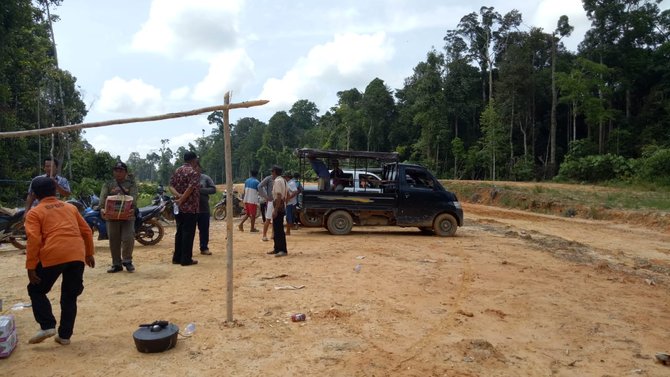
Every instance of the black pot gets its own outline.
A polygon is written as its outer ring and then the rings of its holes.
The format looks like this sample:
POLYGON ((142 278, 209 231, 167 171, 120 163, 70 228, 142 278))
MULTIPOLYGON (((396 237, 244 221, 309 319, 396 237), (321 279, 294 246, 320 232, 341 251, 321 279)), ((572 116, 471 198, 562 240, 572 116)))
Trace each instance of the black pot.
POLYGON ((172 348, 176 345, 179 328, 171 323, 164 327, 157 326, 141 327, 132 334, 138 351, 145 353, 151 353, 162 352, 172 348))

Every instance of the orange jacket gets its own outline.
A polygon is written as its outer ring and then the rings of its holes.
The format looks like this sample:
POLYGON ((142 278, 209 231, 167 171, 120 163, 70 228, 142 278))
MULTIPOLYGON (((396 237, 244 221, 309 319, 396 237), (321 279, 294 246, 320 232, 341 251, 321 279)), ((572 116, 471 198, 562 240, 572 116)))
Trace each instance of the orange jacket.
POLYGON ((55 197, 47 197, 39 201, 38 205, 30 210, 26 216, 25 225, 27 237, 26 268, 30 270, 35 269, 39 262, 43 267, 47 267, 74 261, 80 261, 85 262, 85 257, 94 255, 94 247, 91 229, 79 213, 76 207, 70 204, 60 201, 55 197))

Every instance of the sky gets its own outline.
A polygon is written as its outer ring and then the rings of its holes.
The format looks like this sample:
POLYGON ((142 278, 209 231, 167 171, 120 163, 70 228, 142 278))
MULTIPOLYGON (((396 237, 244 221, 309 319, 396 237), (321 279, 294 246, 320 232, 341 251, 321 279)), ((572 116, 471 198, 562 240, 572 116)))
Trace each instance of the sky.
MULTIPOLYGON (((549 32, 553 31, 560 16, 566 14, 576 31, 563 43, 574 52, 589 26, 580 0, 505 1, 401 0, 310 0, 122 0, 110 1, 64 0, 60 6, 50 10, 61 18, 54 26, 59 66, 74 75, 88 109, 85 122, 91 122, 156 115, 223 104, 224 92, 231 91, 231 103, 263 99, 271 102, 261 107, 230 110, 231 124, 244 117, 253 117, 267 123, 277 111, 288 111, 296 100, 306 99, 315 103, 321 114, 337 104, 337 92, 354 88, 362 92, 372 79, 379 78, 392 90, 402 88, 404 81, 433 48, 442 52, 446 30, 455 29, 461 17, 472 12, 478 12, 481 5, 492 6, 502 15, 516 8, 523 16, 522 31, 538 26, 549 32)), ((213 126, 207 123, 207 113, 199 116, 164 121, 87 129, 83 137, 98 151, 107 151, 125 161, 133 150, 143 157, 160 149, 162 139, 169 139, 169 146, 173 151, 211 133, 213 126)))

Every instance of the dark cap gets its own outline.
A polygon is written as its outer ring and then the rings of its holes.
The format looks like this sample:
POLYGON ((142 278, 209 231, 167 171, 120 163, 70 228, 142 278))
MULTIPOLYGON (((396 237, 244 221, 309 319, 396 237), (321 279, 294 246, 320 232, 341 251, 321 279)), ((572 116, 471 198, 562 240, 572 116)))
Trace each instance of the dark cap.
POLYGON ((42 176, 38 176, 32 180, 31 185, 31 190, 39 200, 40 199, 50 196, 55 196, 56 192, 56 185, 53 179, 46 177, 42 176))
POLYGON ((189 151, 184 153, 184 157, 183 157, 185 162, 189 162, 193 160, 198 158, 196 154, 197 153, 191 152, 193 151, 189 151))
POLYGON ((120 161, 119 161, 114 165, 113 170, 121 169, 127 172, 127 165, 124 163, 120 161))

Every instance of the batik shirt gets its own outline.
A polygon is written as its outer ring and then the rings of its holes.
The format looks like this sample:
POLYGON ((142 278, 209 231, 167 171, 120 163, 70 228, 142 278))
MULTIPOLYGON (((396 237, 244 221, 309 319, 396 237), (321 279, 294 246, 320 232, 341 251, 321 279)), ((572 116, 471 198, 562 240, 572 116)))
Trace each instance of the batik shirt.
POLYGON ((199 209, 200 189, 200 174, 188 164, 184 164, 175 171, 170 180, 170 185, 174 187, 181 195, 190 187, 194 188, 191 194, 179 207, 179 213, 198 213, 199 209))

